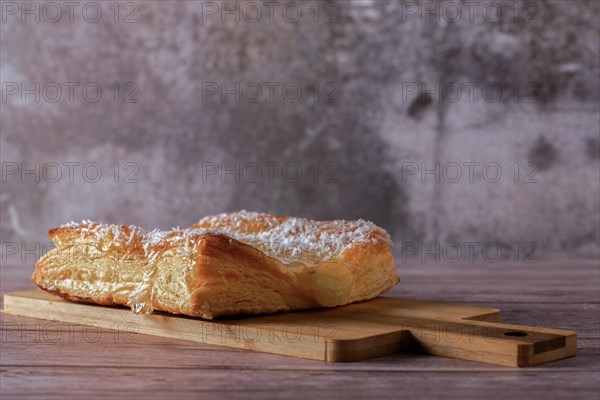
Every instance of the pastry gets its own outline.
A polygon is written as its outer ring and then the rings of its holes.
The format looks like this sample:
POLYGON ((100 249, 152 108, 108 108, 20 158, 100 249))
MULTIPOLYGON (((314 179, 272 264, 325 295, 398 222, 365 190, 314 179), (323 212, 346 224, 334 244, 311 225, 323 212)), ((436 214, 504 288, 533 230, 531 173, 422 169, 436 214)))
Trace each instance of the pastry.
POLYGON ((71 300, 107 305, 127 305, 136 313, 147 313, 157 310, 210 319, 218 316, 267 313, 321 307, 331 307, 374 298, 398 283, 389 237, 386 231, 367 221, 318 221, 241 211, 204 218, 190 228, 145 232, 140 227, 102 224, 89 221, 70 223, 48 232, 56 246, 37 262, 32 281, 42 289, 71 300))

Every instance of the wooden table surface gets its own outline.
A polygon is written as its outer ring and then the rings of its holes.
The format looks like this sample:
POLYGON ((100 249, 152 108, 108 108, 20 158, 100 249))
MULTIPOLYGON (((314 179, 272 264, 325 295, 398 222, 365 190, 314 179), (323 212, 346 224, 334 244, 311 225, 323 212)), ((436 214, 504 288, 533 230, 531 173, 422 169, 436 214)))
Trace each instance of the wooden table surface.
MULTIPOLYGON (((517 369, 419 354, 399 354, 353 363, 326 363, 130 333, 131 327, 123 326, 116 330, 96 330, 89 327, 2 315, 2 336, 0 352, 0 399, 41 397, 52 399, 127 398, 308 398, 454 398, 599 399, 600 389, 600 267, 598 262, 562 262, 554 261, 529 264, 508 263, 426 264, 399 264, 399 273, 403 281, 387 295, 419 299, 463 303, 501 308, 503 322, 570 329, 578 332, 578 356, 531 368, 517 369)), ((1 293, 31 288, 31 266, 12 266, 2 265, 0 269, 1 293)))

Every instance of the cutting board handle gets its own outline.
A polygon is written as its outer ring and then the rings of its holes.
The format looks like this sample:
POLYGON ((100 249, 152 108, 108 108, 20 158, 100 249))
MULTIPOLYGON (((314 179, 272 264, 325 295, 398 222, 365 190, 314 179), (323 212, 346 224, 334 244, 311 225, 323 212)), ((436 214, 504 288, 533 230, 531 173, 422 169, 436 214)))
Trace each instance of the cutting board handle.
POLYGON ((402 318, 402 324, 397 331, 369 338, 372 344, 362 343, 342 343, 333 341, 328 348, 327 360, 332 361, 347 361, 359 355, 358 349, 368 352, 368 357, 394 353, 406 349, 417 349, 428 354, 516 367, 531 366, 575 355, 576 349, 576 333, 572 331, 472 320, 445 321, 415 318, 402 318))

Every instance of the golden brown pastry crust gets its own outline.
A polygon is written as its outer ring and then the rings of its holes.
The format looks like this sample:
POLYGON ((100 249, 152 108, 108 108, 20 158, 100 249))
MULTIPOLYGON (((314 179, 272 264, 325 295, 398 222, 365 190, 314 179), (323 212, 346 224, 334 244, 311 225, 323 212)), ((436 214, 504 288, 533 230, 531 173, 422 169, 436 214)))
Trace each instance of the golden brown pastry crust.
POLYGON ((70 300, 109 305, 127 305, 137 312, 165 311, 210 319, 226 315, 267 313, 318 307, 331 307, 373 298, 386 291, 398 282, 388 235, 384 230, 367 221, 315 221, 242 211, 205 218, 190 228, 145 233, 139 227, 99 224, 89 221, 78 224, 71 224, 49 231, 49 236, 57 246, 38 261, 32 280, 40 288, 70 300))

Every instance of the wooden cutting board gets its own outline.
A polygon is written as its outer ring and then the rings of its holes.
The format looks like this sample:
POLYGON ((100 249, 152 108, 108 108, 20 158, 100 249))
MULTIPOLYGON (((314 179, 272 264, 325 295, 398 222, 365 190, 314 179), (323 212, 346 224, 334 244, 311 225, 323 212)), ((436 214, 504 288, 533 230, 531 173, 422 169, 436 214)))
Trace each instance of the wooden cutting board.
POLYGON ((572 331, 498 323, 501 314, 498 309, 384 297, 343 307, 249 317, 220 319, 213 321, 159 312, 148 315, 135 315, 125 307, 110 307, 70 302, 37 289, 4 294, 4 313, 91 326, 103 329, 127 328, 128 332, 145 334, 325 361, 357 361, 408 350, 415 350, 436 355, 509 366, 531 366, 572 356, 576 354, 576 333, 572 331))

